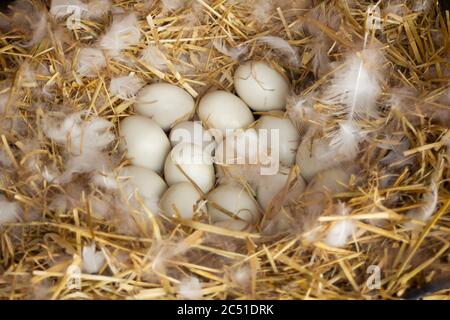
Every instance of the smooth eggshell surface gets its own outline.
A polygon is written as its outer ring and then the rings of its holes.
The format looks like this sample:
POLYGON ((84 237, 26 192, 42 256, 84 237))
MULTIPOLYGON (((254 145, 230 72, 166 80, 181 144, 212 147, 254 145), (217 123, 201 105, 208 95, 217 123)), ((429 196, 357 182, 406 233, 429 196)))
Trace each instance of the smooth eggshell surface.
POLYGON ((125 180, 125 184, 129 183, 127 186, 127 190, 133 192, 134 189, 143 197, 149 200, 158 201, 167 188, 167 186, 165 182, 158 174, 151 170, 142 167, 130 165, 122 168, 119 173, 119 178, 125 180))
POLYGON ((141 166, 153 170, 157 172, 161 172, 164 164, 165 159, 170 150, 170 143, 164 132, 154 120, 141 116, 129 116, 120 122, 120 130, 123 140, 122 148, 126 149, 127 155, 133 165, 141 166))
MULTIPOLYGON (((296 153, 300 140, 300 136, 296 128, 290 120, 289 118, 283 117, 271 116, 267 115, 261 117, 258 121, 257 129, 265 129, 268 139, 267 141, 269 145, 273 145, 272 149, 276 145, 270 142, 276 138, 270 138, 272 133, 272 132, 277 133, 278 137, 278 151, 279 159, 280 163, 284 166, 289 167, 293 165, 295 161, 296 153)), ((261 130, 260 135, 261 137, 261 130)))

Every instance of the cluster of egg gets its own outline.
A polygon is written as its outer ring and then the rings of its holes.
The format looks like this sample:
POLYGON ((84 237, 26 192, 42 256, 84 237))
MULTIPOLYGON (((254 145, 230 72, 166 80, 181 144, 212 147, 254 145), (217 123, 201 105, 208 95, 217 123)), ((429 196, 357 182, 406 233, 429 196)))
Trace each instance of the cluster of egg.
MULTIPOLYGON (((243 230, 257 223, 275 195, 283 188, 287 180, 289 169, 295 164, 296 154, 300 141, 300 136, 296 127, 281 111, 285 109, 286 101, 290 89, 287 80, 267 63, 263 62, 250 61, 239 65, 234 76, 234 87, 237 95, 221 90, 212 91, 205 94, 200 100, 197 109, 193 98, 181 88, 167 83, 158 83, 149 85, 143 88, 138 97, 135 107, 136 115, 129 116, 121 122, 120 129, 124 148, 132 165, 124 168, 121 175, 126 176, 131 180, 144 198, 152 200, 158 199, 161 210, 165 215, 191 219, 201 204, 207 203, 202 210, 207 212, 211 223, 233 229, 243 230), (256 198, 241 184, 227 182, 223 183, 216 183, 216 174, 217 166, 211 158, 223 145, 224 141, 215 141, 206 128, 213 128, 223 133, 225 141, 231 130, 246 129, 251 125, 258 129, 277 129, 279 133, 279 171, 275 174, 262 177, 255 187, 256 198), (181 131, 189 133, 194 137, 194 132, 201 132, 202 138, 199 144, 191 140, 184 140, 181 131), (183 150, 198 157, 204 162, 189 163, 182 160, 183 150), (255 111, 263 114, 255 123, 255 111)), ((311 162, 306 152, 296 156, 302 164, 311 162)), ((301 188, 304 188, 304 180, 299 176, 301 188)))

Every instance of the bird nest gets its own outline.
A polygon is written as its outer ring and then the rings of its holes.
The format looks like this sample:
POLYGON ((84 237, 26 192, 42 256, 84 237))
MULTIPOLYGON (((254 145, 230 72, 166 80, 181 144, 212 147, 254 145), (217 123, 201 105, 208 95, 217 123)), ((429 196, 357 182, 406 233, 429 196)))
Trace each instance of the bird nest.
MULTIPOLYGON (((188 298, 219 299, 398 299, 408 297, 449 298, 450 179, 450 97, 449 12, 442 13, 434 1, 338 1, 188 0, 126 1, 43 2, 21 0, 0 14, 0 232, 0 299, 165 299, 188 298), (119 121, 132 114, 135 95, 142 85, 165 80, 182 88, 198 101, 204 93, 214 88, 234 92, 233 75, 239 63, 250 59, 266 61, 290 81, 291 91, 286 111, 303 136, 334 137, 337 147, 354 156, 338 166, 352 169, 350 178, 337 193, 326 190, 321 198, 304 192, 284 202, 303 167, 293 166, 287 185, 274 199, 261 222, 252 229, 235 231, 208 223, 208 218, 200 210, 191 221, 155 214, 137 194, 135 204, 117 203, 120 191, 111 191, 116 170, 129 162, 119 147, 119 121), (343 109, 342 88, 348 81, 370 88, 350 98, 361 101, 343 109), (332 245, 327 237, 335 226, 351 226, 350 238, 341 245, 332 245), (120 44, 106 37, 117 19, 136 28, 127 29, 120 44), (74 147, 98 142, 103 149, 90 157, 74 153, 74 147), (307 213, 316 200, 321 202, 320 212, 312 216, 307 213), (125 76, 125 87, 115 88, 111 81, 125 76), (359 128, 355 148, 355 136, 352 125, 359 128), (87 55, 86 47, 100 50, 87 55), (276 224, 284 228, 267 228, 276 224)), ((334 160, 336 154, 324 154, 323 163, 334 160)))

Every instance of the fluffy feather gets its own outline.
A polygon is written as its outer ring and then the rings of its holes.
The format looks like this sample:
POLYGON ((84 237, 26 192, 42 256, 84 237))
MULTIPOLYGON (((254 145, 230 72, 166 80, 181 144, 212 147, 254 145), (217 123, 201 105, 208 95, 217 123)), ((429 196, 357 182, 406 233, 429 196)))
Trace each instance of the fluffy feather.
POLYGON ((135 13, 131 13, 124 15, 114 15, 112 23, 105 34, 100 38, 99 44, 103 49, 108 51, 109 55, 113 57, 119 57, 122 50, 125 50, 138 43, 140 38, 140 32, 137 18, 135 13))
POLYGON ((347 119, 353 119, 368 116, 377 117, 376 103, 381 91, 381 87, 383 55, 380 49, 366 49, 360 52, 349 54, 343 63, 342 68, 337 69, 330 85, 325 90, 322 99, 323 103, 341 106, 338 113, 346 115, 347 119))
POLYGON ((96 19, 104 15, 111 10, 111 0, 91 0, 87 3, 79 0, 52 0, 50 10, 51 15, 57 19, 64 18, 68 16, 74 16, 74 18, 81 18, 96 19))
POLYGON ((86 15, 88 18, 95 19, 99 18, 108 13, 111 9, 111 5, 112 5, 110 0, 91 0, 87 5, 88 7, 88 11, 87 9, 86 15))
POLYGON ((142 80, 134 75, 129 75, 125 76, 117 77, 110 80, 109 92, 113 95, 125 100, 128 100, 136 96, 138 92, 143 86, 144 84, 142 80))
POLYGON ((78 56, 77 67, 77 73, 82 76, 91 77, 97 76, 99 71, 106 66, 106 60, 102 51, 97 48, 93 48, 85 47, 80 49, 78 56))
POLYGON ((0 149, 0 165, 3 167, 7 168, 12 166, 12 164, 13 164, 11 159, 6 152, 1 147, 0 149))
POLYGON ((82 254, 83 270, 88 273, 91 274, 95 274, 99 272, 104 264, 106 259, 102 251, 96 251, 95 244, 93 244, 89 246, 84 246, 82 250, 82 254))
POLYGON ((402 136, 398 141, 398 143, 392 144, 387 146, 383 145, 379 145, 379 148, 391 150, 380 160, 380 164, 387 166, 391 168, 398 167, 403 170, 405 166, 414 163, 414 157, 405 157, 403 152, 410 148, 410 144, 409 140, 406 136, 402 136))
POLYGON ((432 182, 430 186, 428 191, 423 195, 422 203, 419 208, 413 209, 407 212, 407 215, 409 218, 425 222, 428 221, 436 210, 438 203, 438 187, 436 183, 432 182))
POLYGON ((81 118, 84 113, 80 112, 73 113, 61 119, 57 117, 55 118, 47 118, 44 122, 44 131, 47 137, 60 144, 66 145, 69 152, 78 155, 89 150, 101 151, 111 143, 115 137, 110 131, 112 124, 108 121, 101 118, 93 117, 87 120, 82 120, 81 118))
POLYGON ((6 199, 3 195, 0 195, 0 226, 3 224, 17 222, 19 219, 21 211, 21 208, 19 204, 15 202, 11 202, 7 200, 6 199))
MULTIPOLYGON (((306 17, 312 20, 316 20, 334 30, 338 30, 340 26, 341 22, 342 15, 339 11, 338 6, 330 6, 325 2, 321 1, 318 5, 313 8, 306 13, 306 17)), ((308 21, 302 24, 304 30, 307 34, 311 35, 315 38, 323 36, 323 32, 317 25, 308 21)))
POLYGON ((70 15, 76 14, 81 16, 82 12, 87 12, 88 8, 86 4, 79 0, 52 0, 50 8, 50 14, 57 18, 57 19, 66 17, 70 15))
POLYGON ((202 23, 205 19, 203 18, 208 15, 206 14, 203 6, 200 2, 196 1, 191 1, 190 4, 190 9, 183 19, 186 26, 187 27, 192 27, 197 25, 201 25, 202 23))
POLYGON ((331 135, 330 145, 330 155, 335 154, 343 155, 348 159, 353 159, 356 157, 359 150, 358 146, 362 139, 364 134, 356 123, 351 120, 346 120, 339 123, 338 129, 334 131, 331 135))
POLYGON ((304 47, 308 50, 311 57, 310 64, 311 62, 312 69, 316 77, 319 77, 329 72, 331 68, 330 65, 331 64, 330 59, 328 55, 328 51, 330 47, 329 40, 325 38, 322 34, 319 34, 316 39, 309 43, 304 47))
MULTIPOLYGON (((47 137, 51 139, 55 142, 66 147, 67 153, 65 167, 65 171, 55 179, 55 182, 62 183, 66 183, 70 181, 74 173, 88 173, 94 171, 105 171, 108 167, 108 158, 102 152, 115 138, 114 134, 110 132, 112 125, 109 121, 99 118, 93 117, 88 120, 81 120, 82 113, 78 112, 69 115, 62 119, 59 117, 45 119, 44 124, 44 131, 47 137)), ((55 174, 46 175, 50 178, 55 174)))
POLYGON ((265 44, 272 48, 272 49, 277 51, 286 58, 287 58, 290 65, 296 67, 299 65, 299 62, 297 50, 293 47, 285 40, 279 37, 271 36, 265 36, 257 39, 258 42, 265 44))
POLYGON ((16 28, 22 31, 26 35, 30 35, 31 37, 28 41, 20 42, 17 44, 23 47, 31 47, 39 43, 47 34, 47 22, 48 20, 47 11, 42 3, 28 0, 18 0, 14 1, 2 2, 8 4, 9 10, 8 11, 4 10, 0 15, 0 29, 4 29, 1 31, 8 31, 16 28), (8 3, 13 2, 12 5, 8 3))
POLYGON ((141 50, 141 60, 145 63, 150 66, 152 66, 158 70, 162 71, 167 70, 167 65, 166 61, 162 56, 163 52, 162 54, 161 50, 154 45, 152 44, 148 44, 145 48, 141 50))
POLYGON ((415 12, 426 12, 430 11, 433 5, 433 1, 431 0, 416 0, 413 2, 412 9, 415 12))
POLYGON ((418 94, 415 89, 408 87, 398 87, 396 88, 392 88, 389 99, 387 104, 391 107, 392 110, 397 111, 403 113, 414 111, 414 109, 410 107, 414 104, 417 98, 418 94))
MULTIPOLYGON (((55 182, 63 184, 67 183, 71 181, 74 174, 77 174, 106 171, 109 167, 108 162, 108 158, 102 153, 98 151, 89 149, 80 154, 68 157, 68 158, 65 164, 65 171, 61 175, 57 177, 54 181, 55 182)), ((93 177, 97 177, 95 173, 93 177)), ((98 179, 94 181, 98 183, 98 179)))
POLYGON ((318 112, 314 107, 317 99, 315 91, 304 95, 297 96, 293 95, 288 97, 286 105, 287 114, 291 120, 298 126, 299 130, 304 131, 308 125, 317 125, 321 127, 324 127, 329 116, 327 114, 318 112))
MULTIPOLYGON (((352 235, 355 229, 355 223, 351 220, 343 220, 335 222, 329 230, 324 241, 328 246, 335 247, 344 247, 352 235)), ((347 216, 350 211, 348 207, 343 203, 338 203, 336 208, 339 214, 343 216, 347 216)))
POLYGON ((29 62, 26 62, 21 65, 20 71, 21 70, 20 75, 21 73, 20 85, 24 87, 35 87, 37 86, 36 79, 36 72, 35 67, 30 64, 29 62))
POLYGON ((267 0, 256 0, 253 2, 252 9, 252 14, 254 18, 255 21, 261 23, 267 23, 270 19, 273 6, 272 2, 267 0))
POLYGON ((91 207, 93 217, 97 218, 98 219, 110 219, 112 214, 112 208, 113 200, 109 197, 105 197, 105 199, 99 198, 90 195, 89 200, 91 207))
MULTIPOLYGON (((97 172, 93 175, 91 180, 94 184, 98 186, 106 189, 113 190, 118 188, 118 183, 116 178, 114 174, 108 170, 103 170, 98 172, 97 172)), ((103 169, 108 169, 105 165, 103 169)))
POLYGON ((395 15, 402 16, 406 13, 407 9, 407 8, 406 4, 404 0, 390 0, 383 6, 382 11, 383 15, 385 16, 389 14, 393 14, 395 15))
POLYGON ((180 282, 178 292, 180 296, 186 299, 189 299, 194 300, 202 298, 203 294, 202 291, 201 284, 198 278, 194 277, 191 277, 184 279, 180 282))
POLYGON ((30 40, 22 45, 24 47, 31 47, 37 44, 43 40, 47 33, 47 24, 48 20, 47 16, 47 12, 43 11, 37 14, 39 15, 38 20, 34 23, 32 31, 32 36, 30 40))
POLYGON ((237 268, 232 273, 231 277, 236 284, 242 287, 248 287, 251 283, 251 269, 248 265, 244 265, 237 268))
POLYGON ((186 1, 184 0, 161 0, 161 4, 163 9, 166 11, 174 11, 179 9, 184 5, 186 1))
POLYGON ((241 45, 234 47, 228 47, 223 39, 217 39, 212 42, 215 49, 221 53, 227 56, 236 61, 239 61, 241 56, 242 56, 248 52, 248 47, 245 45, 241 45))

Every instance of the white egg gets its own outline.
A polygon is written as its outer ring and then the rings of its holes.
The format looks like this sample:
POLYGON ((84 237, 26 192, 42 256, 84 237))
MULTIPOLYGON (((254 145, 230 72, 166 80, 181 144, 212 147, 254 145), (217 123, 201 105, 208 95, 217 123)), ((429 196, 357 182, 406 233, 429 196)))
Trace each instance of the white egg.
POLYGON ((263 133, 262 129, 266 130, 264 134, 267 138, 268 147, 272 149, 272 154, 275 154, 273 148, 278 147, 278 154, 280 163, 284 166, 290 167, 294 164, 297 150, 300 140, 300 136, 296 128, 289 118, 281 116, 282 117, 277 116, 265 115, 258 120, 258 125, 259 135, 261 138, 263 133), (278 140, 276 140, 275 136, 272 137, 273 133, 278 135, 278 140))
POLYGON ((124 139, 124 144, 121 145, 122 149, 126 149, 127 155, 133 165, 141 166, 153 170, 157 172, 161 172, 164 164, 165 159, 170 150, 170 142, 162 129, 158 126, 156 122, 151 119, 141 116, 129 116, 120 122, 120 130, 121 134, 124 139))
POLYGON ((162 197, 160 202, 160 206, 164 213, 169 216, 175 217, 179 214, 181 218, 186 219, 192 219, 195 207, 195 206, 202 197, 200 193, 191 183, 187 182, 182 182, 173 185, 166 191, 162 197), (175 211, 174 206, 176 209, 175 211))
POLYGON ((226 184, 218 187, 212 191, 207 196, 207 206, 208 212, 213 222, 225 221, 233 218, 229 215, 234 215, 247 222, 255 225, 260 220, 261 215, 255 200, 246 190, 246 189, 238 185, 230 184, 226 184))
POLYGON ((194 114, 195 106, 194 99, 184 90, 174 85, 167 83, 156 83, 147 86, 142 89, 137 100, 135 108, 136 112, 140 114, 151 118, 162 128, 166 131, 178 121, 187 120, 194 114))
POLYGON ((332 200, 330 196, 336 193, 348 191, 346 186, 348 183, 353 169, 350 163, 344 167, 336 167, 325 170, 317 174, 309 184, 305 193, 307 195, 306 201, 308 201, 308 205, 306 208, 306 213, 311 217, 316 217, 322 213, 330 204, 332 200))
POLYGON ((198 145, 207 150, 211 153, 213 152, 216 144, 212 135, 209 131, 204 129, 200 121, 184 121, 175 125, 172 129, 170 133, 169 138, 173 147, 180 143, 192 143, 198 145))
POLYGON ((187 176, 205 193, 212 189, 215 183, 215 175, 214 168, 211 156, 204 151, 199 145, 182 143, 175 146, 167 157, 164 167, 164 175, 167 183, 170 185, 181 182, 189 182, 187 176))
MULTIPOLYGON (((256 189, 256 197, 258 202, 263 209, 267 210, 271 202, 285 187, 289 177, 289 170, 281 170, 277 174, 271 175, 265 175, 260 177, 260 180, 256 189)), ((304 190, 306 185, 302 177, 298 176, 294 184, 289 189, 285 199, 284 203, 294 200, 295 201, 304 190)))
POLYGON ((310 181, 316 174, 322 171, 335 166, 341 163, 343 159, 341 159, 330 152, 329 140, 325 139, 312 138, 308 136, 305 136, 298 148, 296 156, 296 164, 299 166, 301 174, 306 181, 310 181))
POLYGON ((245 130, 237 130, 227 136, 217 144, 215 151, 215 162, 219 164, 231 165, 234 164, 257 164, 259 159, 258 140, 258 135, 256 130, 252 128, 245 130))
MULTIPOLYGON (((146 204, 152 203, 153 204, 157 204, 159 200, 168 187, 165 182, 158 174, 151 170, 143 167, 130 165, 132 166, 127 166, 121 169, 119 173, 119 179, 124 182, 124 190, 131 196, 135 190, 143 197, 146 204)), ((149 208, 154 210, 154 205, 153 208, 149 208)))
POLYGON ((257 187, 256 192, 256 197, 258 202, 263 209, 266 210, 273 199, 285 186, 288 179, 288 174, 278 173, 274 175, 261 176, 261 180, 257 187))
POLYGON ((235 231, 246 231, 248 232, 252 230, 253 226, 247 222, 242 220, 234 219, 229 219, 231 220, 219 221, 214 223, 215 226, 235 231))
POLYGON ((318 191, 326 191, 332 193, 336 193, 348 191, 346 185, 348 185, 353 169, 350 164, 348 166, 331 168, 323 171, 317 174, 308 187, 309 190, 318 191))
POLYGON ((259 111, 280 110, 285 108, 287 97, 289 93, 289 85, 284 77, 265 62, 257 61, 248 61, 238 67, 234 75, 234 86, 237 93, 250 107, 253 111, 259 111))
POLYGON ((253 114, 245 103, 236 96, 228 92, 220 90, 217 90, 206 94, 200 101, 198 109, 198 114, 200 118, 207 127, 218 129, 224 134, 226 133, 226 129, 236 129, 248 127, 254 120, 253 114))

